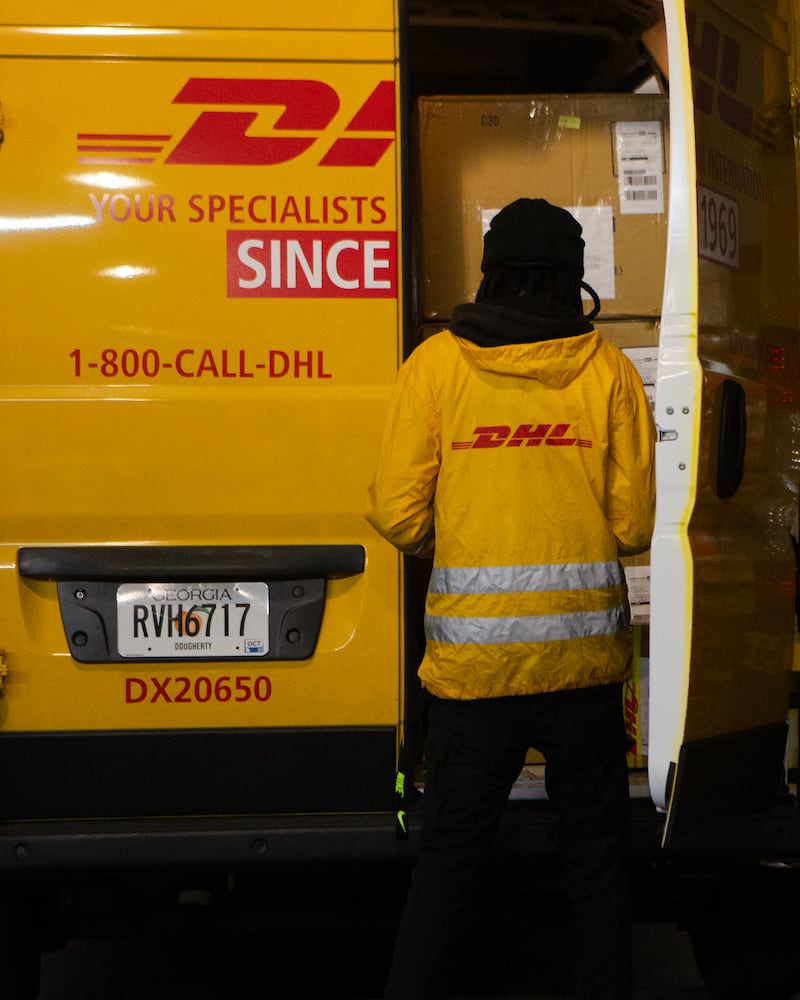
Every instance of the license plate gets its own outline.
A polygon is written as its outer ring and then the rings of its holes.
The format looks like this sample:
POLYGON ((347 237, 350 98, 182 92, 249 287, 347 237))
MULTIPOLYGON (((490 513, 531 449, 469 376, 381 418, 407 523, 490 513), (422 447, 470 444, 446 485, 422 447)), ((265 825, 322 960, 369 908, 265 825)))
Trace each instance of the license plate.
POLYGON ((263 657, 268 651, 269 587, 261 582, 242 583, 180 583, 122 584, 117 589, 117 629, 119 654, 126 657, 206 659, 263 657))

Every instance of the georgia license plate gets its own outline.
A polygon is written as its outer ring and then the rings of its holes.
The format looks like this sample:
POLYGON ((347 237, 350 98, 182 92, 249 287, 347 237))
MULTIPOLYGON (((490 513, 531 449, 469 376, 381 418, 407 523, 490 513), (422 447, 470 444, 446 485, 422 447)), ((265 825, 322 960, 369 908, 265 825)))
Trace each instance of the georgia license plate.
POLYGON ((118 651, 121 656, 154 658, 220 658, 264 656, 268 652, 269 588, 264 582, 242 583, 181 583, 121 584, 117 590, 117 619, 118 651))

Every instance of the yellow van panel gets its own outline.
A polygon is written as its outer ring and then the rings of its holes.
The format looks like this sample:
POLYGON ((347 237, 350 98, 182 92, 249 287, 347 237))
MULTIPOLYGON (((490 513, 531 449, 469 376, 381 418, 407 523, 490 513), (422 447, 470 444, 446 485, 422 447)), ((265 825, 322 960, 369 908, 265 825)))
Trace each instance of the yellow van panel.
POLYGON ((346 4, 332 4, 325 0, 295 0, 293 4, 255 3, 250 0, 228 0, 226 4, 209 7, 180 0, 165 4, 159 0, 115 0, 114 4, 101 0, 81 0, 80 4, 67 5, 59 0, 45 0, 33 6, 12 1, 3 5, 0 23, 53 30, 63 27, 78 28, 82 34, 90 34, 93 26, 112 26, 134 31, 152 27, 182 28, 209 25, 215 28, 241 27, 273 31, 288 29, 308 33, 333 31, 384 30, 393 27, 396 6, 393 0, 367 0, 346 4))
POLYGON ((13 344, 0 361, 0 452, 4 457, 4 500, 0 513, 0 643, 10 670, 0 708, 0 727, 9 732, 27 731, 278 726, 395 726, 398 716, 401 653, 398 556, 365 525, 363 507, 385 405, 400 357, 401 287, 395 14, 393 3, 360 4, 352 11, 308 1, 266 14, 259 5, 229 4, 211 28, 186 4, 81 5, 80 19, 50 2, 16 15, 5 5, 1 38, 0 91, 4 141, 0 150, 0 294, 13 344), (22 546, 286 546, 363 545, 365 573, 330 581, 317 648, 308 660, 78 663, 70 656, 54 581, 20 578, 17 553, 22 546))

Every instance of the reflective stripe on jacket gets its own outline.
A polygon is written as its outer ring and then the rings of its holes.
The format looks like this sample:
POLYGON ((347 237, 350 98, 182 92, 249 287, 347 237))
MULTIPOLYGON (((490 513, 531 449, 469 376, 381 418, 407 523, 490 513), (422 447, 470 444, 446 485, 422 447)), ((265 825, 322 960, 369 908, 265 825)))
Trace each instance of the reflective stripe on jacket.
POLYGON ((624 574, 618 561, 570 566, 533 566, 485 567, 478 569, 434 569, 430 582, 428 608, 425 618, 426 634, 430 641, 452 644, 518 642, 532 643, 547 640, 564 640, 580 636, 603 635, 617 632, 627 624, 627 609, 624 597, 624 574), (563 612, 521 615, 477 614, 466 616, 451 613, 461 597, 489 595, 494 611, 501 610, 499 595, 509 595, 515 606, 519 607, 521 595, 546 595, 541 604, 552 607, 555 593, 562 593, 565 607, 574 608, 577 591, 606 591, 609 587, 621 596, 617 604, 593 610, 567 610, 563 612))
POLYGON ((617 556, 644 551, 649 545, 654 513, 653 449, 656 431, 639 375, 624 355, 593 331, 567 338, 485 348, 445 331, 420 344, 401 369, 392 399, 367 508, 368 521, 403 552, 435 556, 425 616, 427 646, 420 672, 423 685, 439 697, 466 698, 492 697, 615 682, 626 676, 631 652, 625 630, 629 617, 624 575, 617 556))

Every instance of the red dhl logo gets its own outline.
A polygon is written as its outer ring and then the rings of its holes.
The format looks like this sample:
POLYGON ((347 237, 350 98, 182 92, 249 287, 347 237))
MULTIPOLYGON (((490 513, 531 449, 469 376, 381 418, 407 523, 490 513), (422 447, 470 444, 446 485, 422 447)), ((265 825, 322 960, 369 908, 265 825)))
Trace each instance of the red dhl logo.
MULTIPOLYGON (((174 98, 172 103, 205 106, 196 119, 167 155, 164 163, 186 165, 271 166, 291 162, 319 143, 321 151, 318 166, 374 167, 395 141, 395 86, 392 80, 380 81, 350 118, 341 135, 326 135, 341 107, 341 97, 331 85, 317 80, 191 78, 174 98), (283 109, 267 135, 248 135, 264 107, 283 109), (209 110, 213 107, 251 107, 257 110, 209 110)), ((121 165, 154 163, 172 141, 173 135, 156 133, 83 133, 78 134, 78 158, 80 163, 121 165)))
POLYGON ((451 447, 456 450, 508 447, 535 447, 543 445, 554 446, 592 448, 593 441, 569 435, 571 424, 522 424, 513 431, 510 425, 481 426, 474 429, 472 439, 463 441, 453 441, 451 447))
POLYGON ((768 114, 757 110, 740 99, 739 90, 739 76, 741 57, 741 45, 737 40, 725 34, 713 23, 699 20, 695 12, 687 10, 686 17, 689 40, 689 50, 693 74, 694 102, 698 110, 709 114, 713 112, 715 97, 718 115, 722 122, 746 137, 755 139, 770 149, 776 146, 775 123, 768 114))
POLYGON ((640 704, 634 687, 630 681, 626 681, 624 691, 624 699, 623 699, 626 733, 632 744, 627 752, 631 753, 635 753, 638 739, 638 720, 640 704))

